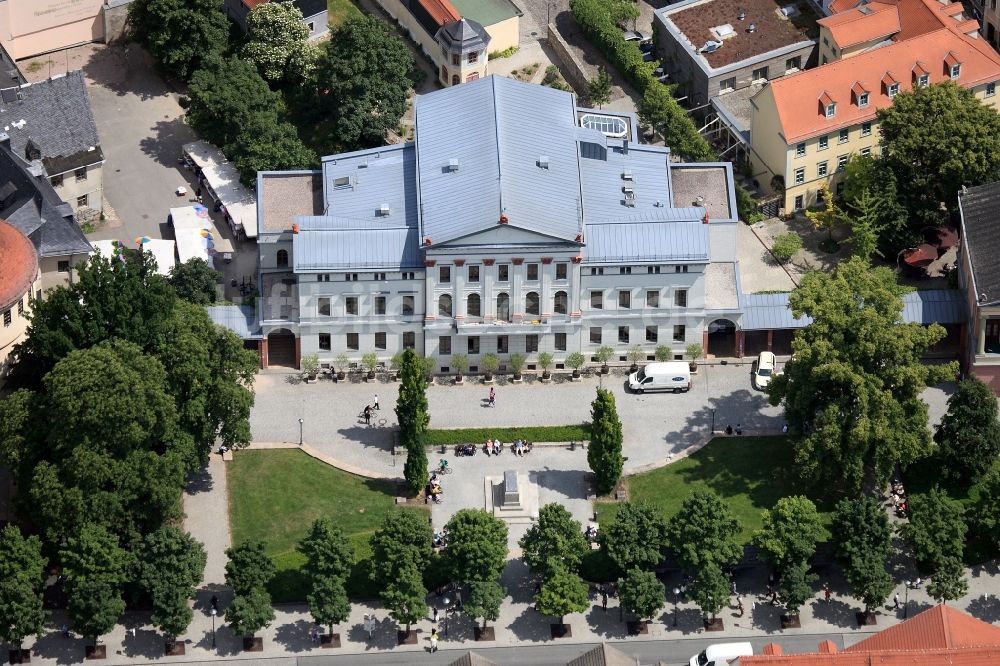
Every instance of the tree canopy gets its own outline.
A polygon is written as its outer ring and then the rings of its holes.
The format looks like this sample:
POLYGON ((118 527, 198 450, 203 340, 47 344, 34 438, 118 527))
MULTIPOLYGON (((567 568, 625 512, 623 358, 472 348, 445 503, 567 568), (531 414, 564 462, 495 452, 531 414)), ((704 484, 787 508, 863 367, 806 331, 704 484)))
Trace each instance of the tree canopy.
POLYGON ((561 566, 569 570, 578 572, 581 561, 589 550, 589 545, 583 533, 581 524, 575 520, 565 507, 557 503, 552 503, 542 506, 537 520, 528 530, 519 543, 523 551, 523 559, 534 572, 546 576, 554 566, 561 566))
POLYGON ((400 382, 395 410, 399 427, 399 442, 407 450, 407 458, 404 468, 404 477, 411 492, 415 494, 420 492, 428 480, 428 464, 425 446, 426 431, 430 420, 426 395, 427 379, 423 362, 412 349, 406 349, 400 357, 400 382))
POLYGON ((663 585, 657 578, 655 573, 636 568, 631 570, 622 578, 618 582, 618 593, 621 605, 624 610, 637 616, 639 620, 651 618, 665 605, 665 590, 663 585))
POLYGON ((864 601, 866 611, 884 602, 895 585, 886 568, 886 561, 891 548, 891 531, 886 513, 878 502, 869 496, 855 500, 842 500, 837 505, 833 519, 832 530, 834 541, 837 546, 837 555, 842 564, 845 577, 856 595, 864 601))
POLYGON ((251 636, 261 629, 266 627, 274 620, 275 616, 270 597, 266 591, 260 588, 253 588, 246 592, 236 594, 232 602, 225 611, 224 618, 235 634, 245 636, 251 636))
POLYGON ((508 551, 508 528, 505 522, 495 517, 483 509, 461 509, 447 522, 448 546, 444 552, 444 558, 452 579, 464 585, 476 582, 498 581, 506 563, 508 551))
POLYGON ((970 522, 978 537, 982 539, 994 548, 1000 549, 1000 467, 995 467, 984 476, 979 485, 979 495, 970 514, 970 522))
POLYGON ((404 562, 399 565, 397 576, 382 592, 382 600, 394 619, 401 624, 405 624, 408 633, 411 625, 427 615, 428 609, 426 598, 427 591, 423 584, 421 572, 412 562, 404 562))
POLYGON ((11 523, 0 531, 0 640, 11 643, 19 650, 24 637, 42 633, 47 615, 43 608, 42 589, 44 569, 46 562, 42 555, 40 540, 34 536, 25 538, 17 527, 11 523))
POLYGON ((587 451, 588 462, 596 477, 597 490, 601 494, 606 494, 612 491, 620 479, 624 464, 622 449, 623 436, 622 425, 617 412, 614 395, 606 389, 599 388, 591 407, 591 439, 587 451))
POLYGON ((183 634, 193 618, 192 610, 188 605, 188 600, 194 597, 196 586, 201 582, 207 558, 204 546, 190 535, 172 526, 164 526, 143 537, 141 550, 136 560, 136 567, 140 586, 146 591, 152 602, 152 623, 171 638, 183 634))
POLYGON ((932 580, 927 587, 928 594, 940 603, 959 599, 968 592, 968 583, 965 577, 965 570, 961 560, 955 557, 949 556, 940 561, 932 580))
POLYGON ((195 257, 185 262, 174 265, 170 270, 168 281, 180 298, 199 305, 207 305, 216 302, 218 284, 222 277, 221 273, 215 270, 203 259, 195 257))
MULTIPOLYGON (((611 100, 613 80, 604 67, 600 67, 597 77, 587 82, 587 95, 590 104, 594 105, 600 108, 611 100)), ((629 1, 627 4, 637 9, 637 5, 633 2, 629 1)))
POLYGON ((307 557, 307 569, 313 576, 321 578, 337 578, 346 581, 354 561, 354 551, 341 529, 328 517, 321 517, 314 521, 307 536, 300 542, 298 550, 307 557))
POLYGON ((663 558, 662 549, 666 542, 667 526, 665 519, 649 504, 625 502, 621 505, 612 523, 598 533, 598 539, 602 547, 621 572, 625 572, 633 568, 650 569, 659 564, 663 558))
POLYGON ((138 40, 171 72, 182 77, 187 77, 208 56, 227 47, 229 30, 228 21, 221 5, 214 0, 135 0, 129 7, 129 23, 135 29, 138 40))
POLYGON ((991 388, 975 376, 970 376, 958 383, 954 393, 948 398, 948 409, 934 435, 934 441, 938 444, 942 475, 969 485, 978 482, 983 475, 991 469, 1000 454, 1000 426, 997 399, 991 388))
POLYGON ((896 464, 904 466, 931 453, 930 435, 927 429, 927 407, 918 396, 926 386, 954 376, 958 369, 955 363, 927 366, 920 361, 925 352, 946 334, 941 326, 902 322, 902 297, 905 292, 890 268, 870 266, 862 259, 852 258, 828 273, 818 271, 807 274, 789 299, 794 316, 812 316, 812 323, 797 332, 793 341, 794 358, 786 364, 784 373, 773 378, 768 393, 772 405, 783 405, 791 431, 803 434, 797 444, 795 458, 802 476, 830 490, 839 489, 855 493, 882 485, 896 464))
POLYGON ((307 598, 311 613, 317 624, 330 626, 329 632, 333 634, 333 625, 344 622, 349 618, 351 606, 344 585, 344 581, 338 577, 312 576, 311 591, 307 598))
POLYGON ((676 554, 682 567, 691 571, 700 571, 707 567, 718 567, 738 561, 742 555, 742 547, 739 540, 740 526, 728 507, 718 495, 710 491, 695 491, 682 505, 679 511, 670 521, 667 528, 667 540, 670 547, 676 554))
POLYGON ((900 249, 911 246, 919 236, 915 235, 920 230, 909 228, 906 208, 900 203, 895 176, 885 162, 885 158, 852 154, 845 168, 844 189, 842 196, 844 214, 852 230, 853 255, 869 261, 876 256, 894 256, 900 249))
POLYGON ((542 584, 536 600, 538 612, 562 619, 565 615, 586 610, 589 602, 588 589, 587 585, 578 574, 556 567, 542 584))
POLYGON ((433 553, 433 530, 421 512, 399 509, 387 513, 382 523, 372 536, 370 542, 373 553, 371 560, 371 579, 384 590, 398 575, 399 568, 405 563, 411 563, 420 571, 426 570, 433 553))
POLYGON ((469 617, 475 619, 483 618, 483 628, 487 627, 489 621, 496 621, 499 617, 500 610, 505 594, 500 584, 494 581, 476 582, 471 585, 469 600, 465 604, 464 608, 469 617))
POLYGON ((292 2, 269 2, 256 7, 247 17, 248 38, 242 49, 242 57, 255 65, 263 78, 272 84, 287 83, 301 83, 308 78, 314 68, 318 54, 316 49, 309 41, 309 28, 305 25, 301 10, 292 2))
POLYGON ((901 527, 901 532, 913 548, 918 565, 923 570, 929 572, 938 570, 946 559, 950 558, 961 561, 967 528, 964 518, 964 511, 960 503, 951 499, 939 487, 933 487, 927 493, 910 495, 908 499, 909 511, 909 521, 901 527))
POLYGON ((259 541, 247 541, 226 549, 227 562, 225 568, 225 577, 227 585, 232 588, 237 595, 245 595, 254 590, 264 590, 277 572, 272 559, 267 554, 263 543, 259 541))
POLYGON ((759 550, 762 557, 782 572, 794 565, 807 563, 815 552, 817 543, 824 534, 822 521, 812 501, 802 496, 782 497, 772 509, 763 511, 762 528, 755 533, 752 542, 759 550))

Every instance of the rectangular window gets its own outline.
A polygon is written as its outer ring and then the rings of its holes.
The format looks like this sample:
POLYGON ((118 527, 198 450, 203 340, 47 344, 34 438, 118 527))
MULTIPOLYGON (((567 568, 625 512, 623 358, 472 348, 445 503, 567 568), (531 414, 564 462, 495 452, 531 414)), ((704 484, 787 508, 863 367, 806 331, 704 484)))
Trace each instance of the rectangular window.
POLYGON ((824 135, 824 136, 819 137, 818 144, 818 150, 826 150, 828 147, 828 136, 824 135))
POLYGON ((319 316, 331 316, 331 299, 327 297, 320 297, 318 300, 318 312, 319 316))
POLYGON ((352 350, 359 350, 359 333, 347 333, 346 336, 346 343, 347 349, 352 350))
POLYGON ((674 325, 673 330, 673 340, 679 342, 684 342, 686 339, 686 325, 674 325))
POLYGON ((869 92, 863 92, 858 95, 858 104, 859 108, 864 108, 868 106, 869 102, 869 92))
POLYGON ((69 261, 58 261, 57 268, 58 272, 70 272, 70 265, 69 261))
POLYGON ((9 327, 12 323, 12 314, 10 309, 8 309, 3 312, 3 321, 4 327, 9 327))
POLYGON ((839 131, 838 143, 842 144, 849 141, 849 129, 846 128, 839 131))
POLYGON ((478 61, 478 57, 479 53, 477 51, 473 51, 468 54, 468 64, 476 64, 478 61))
POLYGON ((318 346, 319 350, 326 351, 331 350, 331 335, 328 333, 319 333, 318 336, 318 346))
POLYGON ((619 267, 619 271, 620 275, 630 275, 631 273, 631 268, 629 265, 628 267, 622 266, 624 267, 619 267))
POLYGON ((358 297, 354 296, 350 296, 345 298, 345 314, 350 315, 358 315, 358 297))
POLYGON ((803 184, 805 180, 805 168, 801 167, 794 170, 794 184, 803 184))
POLYGON ((467 340, 467 349, 469 354, 479 354, 480 350, 480 336, 470 336, 467 340))
POLYGON ((411 280, 415 279, 415 273, 413 272, 405 272, 401 273, 401 279, 404 280, 411 280))
POLYGON ((538 280, 538 264, 527 264, 527 280, 532 281, 538 280))
POLYGON ((602 341, 602 327, 591 327, 589 333, 589 339, 592 344, 600 344, 602 341))
POLYGON ((508 336, 504 335, 497 337, 497 353, 503 354, 508 353, 509 347, 508 336))
POLYGON ((23 315, 24 313, 24 300, 23 298, 18 301, 17 305, 17 309, 18 315, 23 315))
POLYGON ((888 86, 887 91, 889 97, 894 98, 899 92, 900 87, 898 83, 893 83, 888 86))
POLYGON ((450 336, 441 336, 439 339, 439 353, 443 355, 450 355, 452 351, 452 341, 450 336))
POLYGON ((534 353, 538 352, 538 335, 531 334, 525 336, 526 353, 534 353))
POLYGON ((590 275, 594 276, 595 275, 603 275, 604 271, 603 267, 599 268, 593 267, 591 268, 590 269, 590 275))
POLYGON ((554 347, 556 351, 567 351, 567 333, 554 333, 554 347))
POLYGON ((842 155, 838 157, 838 166, 837 168, 838 172, 845 170, 849 157, 848 155, 842 155))
POLYGON ((803 142, 796 145, 796 157, 804 157, 806 153, 806 144, 803 142))
POLYGON ((736 77, 731 77, 720 81, 720 93, 732 92, 735 88, 736 82, 736 77))
POLYGON ((478 283, 480 280, 480 265, 470 265, 468 268, 468 281, 471 283, 478 283))
POLYGON ((827 162, 824 161, 817 164, 817 177, 823 177, 827 176, 828 171, 827 170, 827 162))
POLYGON ((591 291, 590 298, 591 309, 603 309, 603 291, 591 291))
POLYGON ((446 284, 451 282, 451 266, 440 266, 439 269, 439 283, 446 284))
POLYGON ((675 273, 688 273, 689 271, 689 266, 687 265, 676 265, 675 268, 675 273))
POLYGON ((803 195, 797 195, 794 199, 794 210, 802 210, 804 205, 804 200, 803 195))
POLYGON ((836 103, 832 103, 825 106, 825 116, 827 119, 831 119, 835 117, 836 111, 836 103))
POLYGON ((679 289, 674 292, 674 301, 675 307, 687 307, 688 303, 687 293, 688 295, 687 289, 679 289))
POLYGON ((961 64, 956 64, 951 67, 950 74, 951 79, 958 79, 960 76, 961 68, 961 64))
POLYGON ((345 281, 358 281, 358 274, 356 273, 349 273, 345 274, 345 281))
POLYGON ((658 274, 662 271, 660 266, 648 266, 647 269, 647 273, 650 274, 658 274))
POLYGON ((917 81, 919 87, 927 87, 929 83, 929 74, 921 74, 918 78, 918 83, 917 81))
POLYGON ((76 198, 76 202, 78 207, 85 207, 89 206, 89 195, 82 195, 76 198))
POLYGON ((88 177, 87 167, 85 167, 75 169, 74 173, 75 181, 78 182, 86 181, 88 177))
POLYGON ((461 63, 460 58, 461 60, 461 55, 459 54, 452 54, 452 62, 453 66, 459 66, 461 63))
POLYGON ((860 153, 862 156, 869 157, 871 154, 871 149, 870 147, 866 147, 861 150, 860 153))
POLYGON ((415 332, 409 331, 411 332, 404 332, 402 337, 404 349, 411 349, 415 348, 415 332))
POLYGON ((629 339, 630 331, 629 326, 618 326, 618 338, 619 342, 625 344, 629 343, 629 339))
POLYGON ((657 326, 646 326, 645 330, 646 336, 646 341, 654 343, 658 341, 658 330, 657 326))
POLYGON ((660 291, 646 291, 646 308, 658 308, 659 306, 660 291))
POLYGON ((375 349, 380 350, 386 350, 387 346, 387 334, 384 332, 376 332, 374 335, 374 343, 375 349))
POLYGON ((498 267, 498 282, 509 282, 509 270, 510 266, 507 264, 499 264, 498 267))
POLYGON ((62 185, 63 181, 63 175, 59 174, 50 178, 50 184, 54 187, 58 187, 62 185))
POLYGON ((374 300, 374 315, 386 315, 386 296, 376 296, 374 300))
POLYGON ((568 265, 564 263, 557 263, 556 266, 556 273, 555 280, 564 280, 568 279, 568 265))
POLYGON ((768 66, 753 69, 752 78, 753 81, 762 81, 768 79, 768 66))
POLYGON ((801 56, 796 56, 786 60, 786 72, 797 70, 801 69, 801 56))
POLYGON ((401 315, 414 315, 414 296, 410 295, 404 295, 402 298, 402 306, 401 315))
POLYGON ((866 137, 870 136, 872 132, 872 122, 864 122, 861 127, 861 136, 866 137))
POLYGON ((631 291, 622 290, 618 292, 618 307, 621 309, 627 309, 631 308, 631 291))
POLYGON ((986 85, 985 94, 986 97, 991 97, 995 95, 996 87, 996 82, 991 82, 986 85))

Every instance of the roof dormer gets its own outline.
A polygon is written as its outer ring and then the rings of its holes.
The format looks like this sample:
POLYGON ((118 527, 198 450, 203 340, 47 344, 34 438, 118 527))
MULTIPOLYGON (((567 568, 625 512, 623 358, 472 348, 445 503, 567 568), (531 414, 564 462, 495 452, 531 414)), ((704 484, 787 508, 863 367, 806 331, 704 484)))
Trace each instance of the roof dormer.
POLYGON ((887 71, 883 76, 881 80, 883 91, 890 99, 895 97, 900 92, 900 84, 898 80, 891 72, 887 71))
POLYGON ((912 69, 912 78, 914 87, 927 87, 929 84, 929 72, 923 63, 917 60, 912 69))
POLYGON ((828 119, 834 118, 836 114, 836 102, 828 92, 824 91, 819 98, 820 112, 822 114, 828 119))
POLYGON ((851 90, 852 94, 852 102, 859 108, 866 108, 869 104, 870 93, 860 81, 856 81, 851 90))
POLYGON ((953 51, 949 51, 944 60, 945 73, 951 80, 956 80, 960 77, 961 71, 961 62, 953 51))

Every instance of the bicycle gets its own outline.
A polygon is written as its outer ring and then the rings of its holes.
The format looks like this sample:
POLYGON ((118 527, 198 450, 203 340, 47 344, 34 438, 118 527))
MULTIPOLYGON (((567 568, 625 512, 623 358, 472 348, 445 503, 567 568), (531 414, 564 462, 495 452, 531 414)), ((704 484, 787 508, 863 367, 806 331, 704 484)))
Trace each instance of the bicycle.
POLYGON ((435 470, 437 474, 444 475, 448 475, 453 473, 452 468, 446 465, 445 466, 439 465, 439 467, 435 470))

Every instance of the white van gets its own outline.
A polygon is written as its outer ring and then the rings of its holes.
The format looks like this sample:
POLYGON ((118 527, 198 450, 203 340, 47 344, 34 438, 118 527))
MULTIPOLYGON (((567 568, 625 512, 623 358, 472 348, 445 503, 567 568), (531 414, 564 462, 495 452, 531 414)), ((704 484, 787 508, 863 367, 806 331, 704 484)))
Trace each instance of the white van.
POLYGON ((728 666, 739 662, 734 661, 743 656, 753 656, 752 644, 748 642, 735 643, 713 644, 697 655, 691 657, 689 666, 728 666))
POLYGON ((652 363, 645 366, 638 371, 630 375, 628 385, 631 390, 641 394, 647 391, 662 391, 671 390, 676 393, 689 390, 691 386, 691 376, 689 363, 682 361, 652 363))

